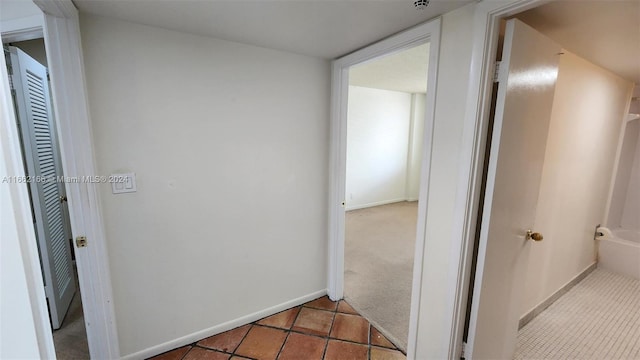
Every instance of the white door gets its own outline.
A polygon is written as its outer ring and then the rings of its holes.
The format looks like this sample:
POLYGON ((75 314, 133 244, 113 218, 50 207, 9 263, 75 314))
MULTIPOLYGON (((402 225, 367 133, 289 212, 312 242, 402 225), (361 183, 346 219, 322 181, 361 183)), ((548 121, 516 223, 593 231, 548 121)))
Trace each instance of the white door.
POLYGON ((535 241, 525 239, 528 229, 536 231, 534 223, 543 163, 561 48, 552 41, 518 20, 512 19, 507 22, 499 80, 493 136, 491 143, 485 201, 481 226, 477 271, 473 294, 468 343, 471 359, 511 359, 514 354, 520 314, 520 304, 523 291, 529 250, 535 241))
POLYGON ((29 187, 32 204, 34 222, 50 315, 53 328, 59 329, 74 295, 76 288, 69 241, 71 237, 65 224, 63 203, 65 199, 61 183, 56 180, 61 174, 57 147, 53 130, 51 103, 47 78, 47 69, 18 48, 10 47, 10 68, 11 80, 14 90, 17 119, 24 151, 25 172, 29 177, 29 187))

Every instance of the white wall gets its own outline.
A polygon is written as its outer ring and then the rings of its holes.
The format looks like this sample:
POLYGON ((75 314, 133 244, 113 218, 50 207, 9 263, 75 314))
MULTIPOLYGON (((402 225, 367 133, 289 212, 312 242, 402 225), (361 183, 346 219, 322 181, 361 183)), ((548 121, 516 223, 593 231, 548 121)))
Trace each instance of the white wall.
MULTIPOLYGON (((629 112, 633 114, 640 114, 640 100, 636 100, 631 102, 629 112)), ((636 98, 640 97, 640 84, 636 84, 634 87, 633 95, 632 96, 636 98)))
POLYGON ((44 18, 40 9, 34 4, 32 0, 13 0, 9 1, 0 1, 0 33, 17 32, 27 29, 32 29, 43 26, 44 22, 44 18))
POLYGON ((35 232, 32 222, 27 184, 13 181, 14 177, 23 177, 25 173, 20 151, 19 138, 13 104, 7 79, 7 70, 4 56, 0 60, 0 239, 0 359, 35 359, 52 356, 53 350, 53 341, 48 327, 49 323, 42 276, 39 266, 35 232))
MULTIPOLYGON (((12 198, 12 187, 21 186, 25 184, 16 184, 0 183, 0 313, 0 359, 36 359, 40 357, 36 328, 31 302, 32 297, 29 293, 25 271, 25 265, 19 242, 26 241, 35 241, 34 234, 31 238, 25 234, 21 234, 16 217, 16 209, 14 203, 20 200, 12 198)), ((4 160, 0 164, 0 181, 11 174, 5 166, 4 160)), ((7 149, 3 148, 3 152, 7 149)))
MULTIPOLYGON (((630 188, 630 183, 632 171, 635 170, 634 164, 639 157, 635 154, 640 146, 640 120, 627 122, 625 131, 621 146, 620 153, 612 196, 607 222, 607 226, 612 229, 622 227, 623 214, 627 201, 633 201, 640 202, 638 198, 633 199, 628 197, 630 191, 635 191, 630 188)), ((636 218, 640 217, 639 213, 635 213, 636 218)), ((640 183, 636 183, 634 186, 639 187, 640 183)), ((628 213, 627 218, 632 214, 628 213)))
POLYGON ((406 200, 406 192, 411 120, 412 95, 408 93, 353 86, 349 86, 349 94, 347 134, 346 185, 346 209, 349 210, 374 206, 406 200))
POLYGON ((102 210, 105 221, 118 332, 122 355, 130 354, 211 328, 326 289, 327 251, 327 214, 329 78, 329 61, 98 17, 82 15, 81 27, 97 166, 101 174, 136 172, 138 192, 112 196, 109 184, 102 184, 102 210))
POLYGON ((426 94, 412 94, 411 123, 409 145, 409 152, 407 173, 406 198, 409 202, 418 200, 420 187, 420 176, 422 163, 425 133, 424 135, 424 126, 426 98, 426 94))
POLYGON ((632 229, 640 232, 640 120, 635 120, 627 123, 627 130, 632 133, 635 132, 636 141, 635 144, 635 151, 633 154, 633 161, 631 165, 631 168, 621 220, 621 227, 628 229, 632 229))
POLYGON ((523 315, 557 291, 596 261, 594 234, 595 226, 604 223, 619 139, 632 87, 631 83, 565 50, 560 60, 558 79, 555 92, 534 228, 545 236, 544 240, 531 247, 526 283, 526 291, 521 310, 523 315))
POLYGON ((441 39, 433 140, 433 149, 431 161, 431 176, 429 184, 430 195, 427 206, 426 237, 422 278, 421 301, 419 305, 418 334, 416 359, 444 359, 448 357, 449 332, 441 331, 449 320, 445 314, 450 301, 447 292, 450 282, 454 275, 450 273, 449 260, 451 256, 454 205, 456 201, 458 175, 460 167, 459 161, 461 156, 463 123, 465 115, 466 91, 468 87, 473 38, 473 15, 476 4, 471 4, 446 14, 442 18, 441 39))

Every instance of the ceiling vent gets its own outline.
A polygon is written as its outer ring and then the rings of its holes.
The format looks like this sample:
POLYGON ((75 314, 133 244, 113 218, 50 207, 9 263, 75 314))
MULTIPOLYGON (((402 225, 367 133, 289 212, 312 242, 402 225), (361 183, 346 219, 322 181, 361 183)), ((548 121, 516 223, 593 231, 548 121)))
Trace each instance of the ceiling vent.
POLYGON ((430 0, 415 0, 414 3, 415 8, 421 10, 425 9, 429 4, 430 0))

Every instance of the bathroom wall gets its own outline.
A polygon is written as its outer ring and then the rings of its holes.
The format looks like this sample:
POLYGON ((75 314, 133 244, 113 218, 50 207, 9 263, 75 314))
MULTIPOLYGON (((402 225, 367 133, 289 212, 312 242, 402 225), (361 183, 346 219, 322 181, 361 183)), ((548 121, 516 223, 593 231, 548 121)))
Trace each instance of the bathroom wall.
POLYGON ((637 164, 640 158, 636 153, 640 147, 639 139, 640 137, 640 120, 635 120, 626 123, 626 128, 622 142, 616 175, 607 224, 608 227, 613 229, 623 227, 623 217, 625 220, 625 225, 629 227, 635 218, 636 226, 631 228, 637 228, 638 217, 640 218, 637 207, 634 215, 632 212, 634 207, 632 201, 640 202, 639 198, 631 196, 635 189, 631 187, 640 187, 637 173, 639 170, 637 164), (632 171, 635 171, 634 177, 635 183, 631 185, 632 171))
POLYGON ((545 238, 541 242, 532 244, 526 280, 526 291, 521 310, 523 315, 551 296, 596 261, 594 234, 595 226, 604 222, 613 171, 621 130, 626 117, 627 107, 632 88, 632 83, 565 50, 560 62, 558 78, 551 117, 534 230, 541 232, 545 238))
POLYGON ((640 120, 637 119, 627 123, 627 131, 633 136, 635 136, 635 148, 633 154, 633 161, 628 164, 631 169, 628 182, 624 205, 621 217, 621 228, 630 229, 640 231, 640 140, 640 120))

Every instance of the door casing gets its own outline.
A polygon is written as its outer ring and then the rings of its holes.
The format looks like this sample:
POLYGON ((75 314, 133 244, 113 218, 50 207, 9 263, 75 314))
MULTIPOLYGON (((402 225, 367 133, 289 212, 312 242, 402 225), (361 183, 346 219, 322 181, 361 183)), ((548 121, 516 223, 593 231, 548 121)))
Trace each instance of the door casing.
MULTIPOLYGON (((66 177, 89 176, 97 174, 93 150, 93 144, 88 109, 80 35, 78 12, 71 0, 33 0, 43 12, 44 24, 1 34, 17 41, 44 36, 51 81, 52 93, 63 171, 66 177)), ((97 184, 85 183, 65 184, 73 237, 85 235, 90 245, 81 249, 76 248, 76 259, 88 341, 91 358, 114 359, 120 357, 105 236, 97 184)), ((34 316, 34 325, 41 358, 56 358, 43 288, 42 277, 33 230, 29 231, 30 214, 23 210, 17 216, 26 238, 20 250, 25 265, 26 283, 31 299, 30 305, 34 316)), ((16 162, 16 154, 21 154, 20 143, 14 138, 18 132, 10 132, 11 152, 3 158, 19 173, 20 162, 16 162)), ((22 209, 31 209, 25 188, 15 188, 14 199, 22 209)), ((8 128, 15 127, 14 117, 7 117, 8 128)), ((11 100, 9 91, 2 96, 11 100)))
POLYGON ((343 298, 344 280, 345 196, 346 170, 346 146, 349 70, 351 66, 371 61, 386 55, 390 55, 429 42, 430 44, 429 63, 427 79, 426 111, 423 153, 422 159, 417 231, 414 260, 410 322, 407 353, 409 359, 414 359, 417 341, 418 309, 420 301, 426 218, 432 139, 436 92, 441 22, 441 18, 436 18, 333 61, 332 66, 331 117, 330 133, 331 143, 330 147, 329 236, 328 296, 334 301, 343 298))
MULTIPOLYGON (((452 334, 449 345, 449 358, 459 358, 462 351, 466 304, 470 285, 470 278, 474 247, 474 238, 478 221, 480 198, 483 188, 482 182, 484 159, 487 143, 494 72, 499 36, 500 20, 516 14, 550 2, 550 0, 505 0, 501 1, 480 1, 475 8, 473 31, 474 35, 473 46, 463 129, 461 155, 455 208, 453 216, 452 257, 450 261, 452 269, 457 269, 457 279, 449 287, 450 297, 454 302, 450 312, 451 326, 455 330, 452 334)), ((477 269, 485 268, 484 258, 477 257, 477 269)), ((486 174, 488 177, 495 176, 495 172, 486 174)), ((468 355, 472 349, 465 349, 468 355)), ((473 339, 469 339, 469 343, 474 343, 473 339)), ((493 196, 487 193, 486 197, 493 196)))

